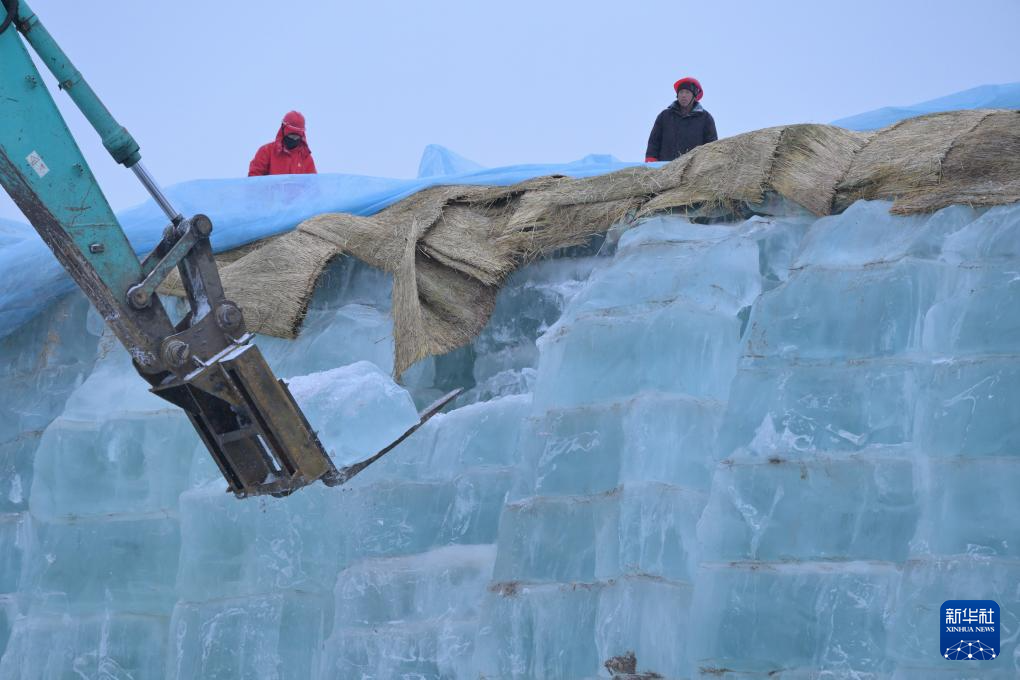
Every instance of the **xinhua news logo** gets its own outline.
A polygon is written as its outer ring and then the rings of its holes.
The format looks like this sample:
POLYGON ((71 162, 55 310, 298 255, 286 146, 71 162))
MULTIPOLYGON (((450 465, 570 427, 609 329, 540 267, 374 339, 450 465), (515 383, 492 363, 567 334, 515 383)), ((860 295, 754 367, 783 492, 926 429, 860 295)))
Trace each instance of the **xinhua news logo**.
POLYGON ((949 600, 942 604, 940 613, 941 627, 941 654, 947 660, 972 660, 985 661, 995 659, 1000 652, 1000 609, 998 604, 991 600, 949 600))

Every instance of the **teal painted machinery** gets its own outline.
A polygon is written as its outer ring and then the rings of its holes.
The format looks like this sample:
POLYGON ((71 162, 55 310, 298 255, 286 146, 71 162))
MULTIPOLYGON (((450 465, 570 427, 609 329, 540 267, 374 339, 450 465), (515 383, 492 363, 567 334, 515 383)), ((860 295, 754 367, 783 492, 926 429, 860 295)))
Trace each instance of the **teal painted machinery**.
MULTIPOLYGON (((239 498, 258 494, 286 495, 319 479, 329 485, 341 484, 390 449, 392 445, 356 465, 337 470, 282 380, 277 380, 245 328, 242 310, 225 297, 208 238, 214 226, 204 214, 186 218, 176 211, 141 162, 139 144, 116 121, 26 3, 18 0, 2 0, 0 35, 0 182, 133 358, 135 368, 154 393, 185 410, 233 492, 239 498), (33 62, 25 45, 33 49, 98 133, 114 160, 132 170, 169 219, 160 244, 139 262, 33 62), (174 326, 155 292, 174 266, 180 271, 191 312, 174 326)), ((452 393, 422 414, 422 423, 453 397, 452 393)))

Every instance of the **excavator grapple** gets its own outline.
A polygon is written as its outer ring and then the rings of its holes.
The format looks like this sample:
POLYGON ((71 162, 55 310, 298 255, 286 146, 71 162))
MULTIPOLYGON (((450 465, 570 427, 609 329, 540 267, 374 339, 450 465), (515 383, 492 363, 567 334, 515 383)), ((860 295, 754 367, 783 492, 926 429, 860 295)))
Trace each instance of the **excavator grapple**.
POLYGON ((281 495, 312 482, 336 470, 283 381, 277 380, 256 346, 251 344, 232 344, 188 374, 152 388, 155 394, 179 406, 185 411, 235 495, 240 497, 267 493, 281 495))

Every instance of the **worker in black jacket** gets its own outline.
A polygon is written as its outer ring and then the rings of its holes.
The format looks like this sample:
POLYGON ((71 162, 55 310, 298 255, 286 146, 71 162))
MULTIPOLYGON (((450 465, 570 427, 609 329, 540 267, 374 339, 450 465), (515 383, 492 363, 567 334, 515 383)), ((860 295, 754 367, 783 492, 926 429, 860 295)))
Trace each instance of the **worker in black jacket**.
POLYGON ((714 119, 699 103, 703 95, 703 90, 698 80, 692 77, 679 79, 674 85, 677 99, 657 116, 651 132, 646 152, 646 162, 671 161, 698 146, 718 139, 714 119))

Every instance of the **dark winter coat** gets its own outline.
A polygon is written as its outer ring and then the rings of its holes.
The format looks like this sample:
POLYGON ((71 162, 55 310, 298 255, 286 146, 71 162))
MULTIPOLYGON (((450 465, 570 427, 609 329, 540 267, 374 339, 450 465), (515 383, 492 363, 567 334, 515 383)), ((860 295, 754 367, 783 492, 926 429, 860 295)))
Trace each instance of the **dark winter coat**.
POLYGON ((680 104, 675 101, 659 114, 655 121, 650 135, 646 152, 646 161, 671 161, 698 146, 718 139, 713 117, 698 102, 686 115, 681 112, 680 104))

